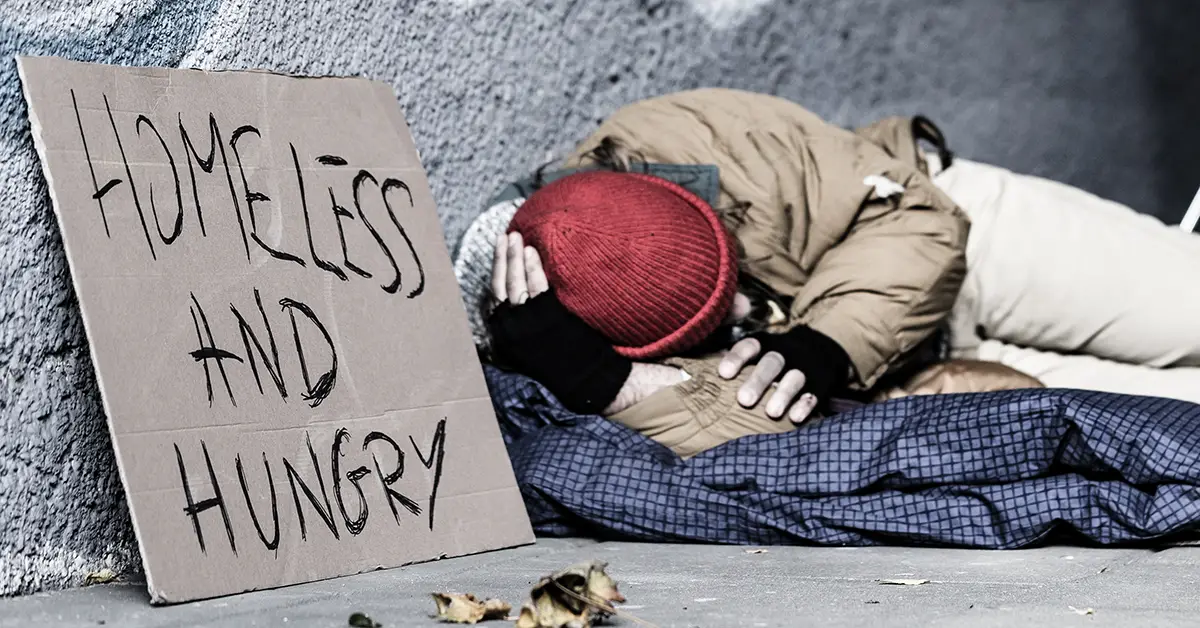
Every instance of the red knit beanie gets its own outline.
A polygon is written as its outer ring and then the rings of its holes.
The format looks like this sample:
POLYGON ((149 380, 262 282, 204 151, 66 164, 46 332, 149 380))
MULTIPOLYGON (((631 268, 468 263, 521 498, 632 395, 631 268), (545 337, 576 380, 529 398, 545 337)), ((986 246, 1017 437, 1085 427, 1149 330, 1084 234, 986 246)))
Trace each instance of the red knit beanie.
POLYGON ((713 209, 697 196, 669 181, 644 174, 595 171, 570 175, 548 184, 530 196, 515 214, 508 231, 516 231, 540 253, 550 284, 565 307, 612 341, 618 353, 634 360, 677 354, 697 344, 721 325, 734 300, 737 269, 732 241, 713 209))

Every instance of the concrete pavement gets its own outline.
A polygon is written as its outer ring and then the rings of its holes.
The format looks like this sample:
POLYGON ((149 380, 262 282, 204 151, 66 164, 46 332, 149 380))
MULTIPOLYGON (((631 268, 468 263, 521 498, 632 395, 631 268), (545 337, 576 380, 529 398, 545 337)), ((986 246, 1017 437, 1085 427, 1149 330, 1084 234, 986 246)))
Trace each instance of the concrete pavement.
MULTIPOLYGON (((36 625, 61 627, 99 625, 141 627, 345 626, 351 612, 363 611, 387 628, 440 625, 428 617, 435 607, 428 592, 453 591, 500 597, 519 606, 536 578, 577 561, 595 558, 605 560, 628 600, 623 609, 659 627, 924 626, 1192 626, 1200 624, 1200 547, 1179 547, 1161 551, 1056 547, 1016 551, 947 550, 943 549, 770 547, 765 553, 750 553, 743 547, 602 543, 580 540, 545 539, 534 546, 169 607, 151 608, 141 583, 106 585, 0 600, 0 628, 36 625), (881 585, 882 579, 929 580, 921 585, 881 585)), ((635 620, 616 618, 610 625, 636 627, 635 620)))

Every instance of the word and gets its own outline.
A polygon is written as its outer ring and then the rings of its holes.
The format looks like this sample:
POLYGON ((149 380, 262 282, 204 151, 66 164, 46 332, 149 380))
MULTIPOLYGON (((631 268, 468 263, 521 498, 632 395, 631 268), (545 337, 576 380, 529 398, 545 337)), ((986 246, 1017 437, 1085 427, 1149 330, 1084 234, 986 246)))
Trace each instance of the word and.
MULTIPOLYGON (((214 362, 232 406, 237 404, 225 362, 248 363, 260 395, 265 393, 258 363, 261 359, 263 369, 273 383, 281 399, 287 401, 288 387, 284 376, 274 330, 265 310, 259 290, 254 288, 255 305, 262 322, 262 332, 268 345, 264 346, 261 335, 234 304, 228 305, 244 346, 244 358, 231 350, 217 346, 207 314, 195 295, 191 293, 189 308, 199 347, 187 353, 196 361, 202 363, 209 405, 213 405, 213 375, 209 362, 214 362)), ((294 347, 305 389, 301 396, 312 407, 317 407, 331 394, 336 384, 338 367, 337 349, 328 330, 311 307, 304 303, 290 298, 284 298, 279 301, 280 308, 288 314, 294 347), (309 362, 297 320, 297 313, 304 324, 317 330, 323 340, 322 352, 326 355, 329 365, 326 371, 314 378, 310 373, 309 362)))

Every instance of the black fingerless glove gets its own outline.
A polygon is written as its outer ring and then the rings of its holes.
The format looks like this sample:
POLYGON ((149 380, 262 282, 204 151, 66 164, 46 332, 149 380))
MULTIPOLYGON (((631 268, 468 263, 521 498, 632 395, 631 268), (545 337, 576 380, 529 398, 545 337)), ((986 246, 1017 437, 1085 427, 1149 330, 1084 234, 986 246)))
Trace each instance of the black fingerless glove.
POLYGON ((771 351, 777 352, 785 358, 785 370, 798 369, 805 375, 805 386, 803 390, 811 393, 818 399, 819 407, 824 407, 832 396, 845 390, 849 383, 850 359, 844 349, 833 339, 807 326, 801 325, 779 334, 760 332, 751 336, 761 343, 760 357, 771 351))
POLYGON ((487 320, 493 339, 492 346, 498 359, 540 382, 570 410, 585 414, 598 414, 614 400, 632 370, 632 361, 618 354, 607 339, 568 310, 548 291, 516 307, 503 302, 487 320))

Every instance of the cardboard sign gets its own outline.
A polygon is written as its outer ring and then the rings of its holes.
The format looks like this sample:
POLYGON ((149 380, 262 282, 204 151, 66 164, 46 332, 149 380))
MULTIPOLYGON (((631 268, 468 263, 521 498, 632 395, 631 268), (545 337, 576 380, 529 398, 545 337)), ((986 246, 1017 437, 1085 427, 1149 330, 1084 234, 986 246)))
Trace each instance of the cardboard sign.
POLYGON ((153 601, 175 602, 283 585, 528 543, 533 537, 469 335, 432 196, 412 139, 390 86, 361 79, 291 77, 262 72, 224 72, 107 66, 24 56, 18 60, 33 131, 64 240, 153 601))

